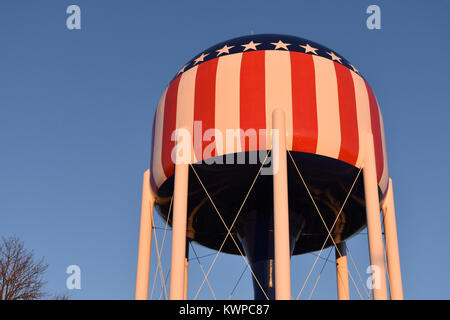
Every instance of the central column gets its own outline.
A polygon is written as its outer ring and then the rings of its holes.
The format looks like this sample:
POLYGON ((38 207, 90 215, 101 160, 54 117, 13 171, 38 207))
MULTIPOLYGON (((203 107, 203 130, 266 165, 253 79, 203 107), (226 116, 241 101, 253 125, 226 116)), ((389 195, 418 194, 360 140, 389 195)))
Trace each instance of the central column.
POLYGON ((245 222, 241 223, 237 228, 238 236, 243 247, 247 258, 254 274, 258 281, 252 275, 254 294, 254 299, 257 300, 275 299, 275 274, 274 251, 273 216, 273 208, 268 208, 255 211, 245 213, 245 222))
MULTIPOLYGON (((277 280, 275 274, 274 229, 274 225, 273 208, 269 206, 265 207, 260 206, 257 210, 246 212, 241 217, 236 227, 237 234, 253 272, 258 280, 252 275, 254 294, 254 300, 264 300, 268 299, 272 300, 276 299, 275 285, 277 280)), ((289 242, 288 248, 290 257, 304 225, 299 214, 293 213, 290 218, 289 224, 290 226, 288 234, 289 242)))

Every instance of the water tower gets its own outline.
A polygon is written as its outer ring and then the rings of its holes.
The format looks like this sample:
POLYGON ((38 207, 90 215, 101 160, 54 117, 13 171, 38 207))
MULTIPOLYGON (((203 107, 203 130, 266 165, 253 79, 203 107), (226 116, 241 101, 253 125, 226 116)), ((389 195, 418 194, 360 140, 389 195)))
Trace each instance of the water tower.
POLYGON ((386 255, 391 299, 403 299, 395 219, 392 182, 389 177, 382 116, 375 96, 370 86, 355 67, 338 53, 313 41, 286 35, 265 34, 240 37, 220 43, 200 53, 180 69, 163 93, 157 107, 153 123, 152 152, 150 170, 145 173, 144 181, 136 291, 136 299, 147 299, 153 206, 158 206, 160 214, 172 225, 172 242, 170 284, 170 299, 186 298, 186 244, 188 240, 225 253, 244 255, 253 277, 255 299, 290 299, 290 257, 334 246, 336 254, 339 299, 349 299, 345 240, 367 226, 370 261, 378 286, 372 290, 374 299, 388 299, 385 260, 386 255), (386 249, 384 248, 380 208, 383 212, 386 249))

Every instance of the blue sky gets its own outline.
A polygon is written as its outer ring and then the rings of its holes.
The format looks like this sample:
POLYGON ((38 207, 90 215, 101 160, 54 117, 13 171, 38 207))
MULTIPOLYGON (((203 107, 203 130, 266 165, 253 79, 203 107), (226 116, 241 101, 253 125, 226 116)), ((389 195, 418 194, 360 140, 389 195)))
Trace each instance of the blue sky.
MULTIPOLYGON (((450 258, 447 247, 450 218, 448 203, 450 170, 448 164, 450 131, 448 126, 450 93, 449 1, 367 1, 363 0, 341 1, 131 1, 1 0, 0 5, 0 236, 17 235, 39 256, 44 256, 49 265, 46 290, 55 293, 69 293, 72 299, 128 299, 133 298, 137 252, 142 175, 149 163, 152 120, 156 104, 164 88, 180 67, 205 48, 230 38, 253 33, 279 33, 299 36, 324 44, 346 57, 369 81, 380 103, 385 125, 390 174, 394 182, 399 241, 405 297, 411 299, 448 299, 450 258), (65 287, 67 265, 80 265, 82 274, 82 289, 69 291, 65 287), (82 29, 70 31, 66 27, 66 9, 72 3, 81 7, 82 29), (381 7, 381 30, 368 30, 366 9, 372 3, 381 7)), ((221 255, 210 275, 217 298, 227 298, 245 265, 240 257, 221 255)), ((336 284, 334 263, 326 263, 312 298, 336 299, 336 284)), ((348 244, 363 281, 369 276, 364 272, 369 264, 365 233, 352 237, 348 244)), ((315 258, 312 254, 292 258, 292 295, 297 295, 315 258)), ((189 298, 194 296, 203 278, 197 262, 191 261, 189 298)), ((247 270, 232 298, 252 298, 251 279, 247 270)), ((308 298, 324 262, 321 258, 301 298, 308 298)), ((170 230, 162 257, 164 273, 168 270, 170 230)), ((198 298, 211 299, 208 287, 204 287, 198 298)), ((210 250, 195 246, 199 255, 210 254, 210 250)), ((362 284, 353 268, 352 274, 361 292, 362 284)), ((213 257, 200 259, 207 269, 213 257)), ((152 281, 157 258, 152 255, 152 281)), ((352 298, 360 298, 351 283, 352 298)), ((160 286, 156 285, 154 294, 159 298, 160 286)), ((164 222, 157 218, 156 225, 163 228, 164 222)), ((163 231, 158 229, 158 240, 162 239, 163 231)))

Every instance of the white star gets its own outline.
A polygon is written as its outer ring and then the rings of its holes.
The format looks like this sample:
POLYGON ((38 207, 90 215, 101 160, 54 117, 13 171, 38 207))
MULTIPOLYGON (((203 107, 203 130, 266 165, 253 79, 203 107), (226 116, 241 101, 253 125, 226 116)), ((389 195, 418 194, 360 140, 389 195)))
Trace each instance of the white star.
POLYGON ((225 45, 224 47, 218 50, 215 51, 218 52, 217 56, 219 56, 221 54, 225 53, 229 54, 229 49, 233 48, 235 46, 229 46, 225 45))
POLYGON ((276 50, 280 48, 282 48, 286 50, 288 50, 287 46, 291 45, 288 43, 284 43, 280 40, 279 39, 278 43, 270 43, 276 47, 274 49, 276 50))
POLYGON ((203 53, 196 59, 195 60, 194 65, 200 63, 198 62, 203 62, 205 57, 209 55, 209 53, 203 53))
POLYGON ((309 44, 306 44, 306 46, 301 45, 299 46, 305 49, 305 53, 309 53, 310 52, 317 55, 317 52, 315 52, 319 49, 311 47, 309 44))
POLYGON ((337 62, 342 63, 341 60, 343 58, 341 58, 337 56, 332 52, 327 52, 328 56, 329 54, 333 62, 334 61, 339 61, 337 62))
POLYGON ((252 41, 247 44, 242 45, 240 45, 244 47, 244 48, 243 52, 244 51, 252 49, 253 50, 257 50, 257 48, 256 47, 262 43, 255 43, 252 41))
POLYGON ((184 65, 178 72, 177 75, 179 75, 179 74, 184 72, 186 68, 189 64, 184 65))
POLYGON ((354 72, 359 73, 358 69, 357 69, 351 64, 349 64, 352 68, 354 72))

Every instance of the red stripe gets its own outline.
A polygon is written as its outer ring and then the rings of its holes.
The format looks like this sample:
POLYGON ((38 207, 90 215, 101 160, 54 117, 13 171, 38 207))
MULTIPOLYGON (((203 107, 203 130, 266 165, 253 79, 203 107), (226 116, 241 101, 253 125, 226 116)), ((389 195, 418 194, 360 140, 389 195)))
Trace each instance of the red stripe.
POLYGON ((175 131, 176 127, 177 96, 178 91, 178 87, 181 76, 179 76, 171 82, 169 86, 166 94, 163 124, 162 154, 162 166, 166 177, 168 178, 172 176, 174 172, 174 164, 171 158, 171 154, 173 149, 175 145, 175 142, 171 140, 171 134, 175 131))
POLYGON ((155 141, 155 133, 156 115, 158 111, 157 109, 155 112, 155 114, 153 119, 152 138, 151 149, 152 151, 150 163, 150 185, 152 190, 156 193, 158 189, 156 183, 154 179, 153 164, 154 163, 153 156, 155 141))
POLYGON ((310 153, 316 153, 318 134, 318 130, 316 102, 315 72, 313 59, 312 55, 294 52, 291 52, 290 56, 291 60, 292 86, 292 105, 293 127, 293 141, 292 150, 310 153))
MULTIPOLYGON (((195 84, 194 111, 194 121, 201 121, 202 127, 202 137, 206 130, 210 129, 215 127, 215 98, 216 76, 218 60, 217 58, 200 64, 197 70, 195 84)), ((205 141, 199 137, 194 136, 194 150, 197 161, 203 160, 203 153, 206 147, 211 144, 215 146, 215 141, 213 136, 211 141, 205 141), (202 149, 197 148, 196 140, 201 141, 202 149)), ((216 155, 215 147, 212 156, 216 155)))
POLYGON ((262 150, 266 149, 266 136, 263 134, 259 135, 261 129, 266 129, 265 92, 265 51, 253 51, 243 53, 241 62, 240 83, 240 128, 245 131, 249 129, 254 129, 258 135, 257 144, 256 148, 251 147, 248 138, 241 142, 243 151, 254 151, 259 149, 260 145, 262 150))
POLYGON ((378 105, 374 94, 371 88, 367 82, 365 82, 369 98, 370 111, 371 123, 371 127, 374 140, 375 155, 377 174, 377 181, 379 182, 382 176, 384 164, 381 132, 380 122, 378 109, 378 105))
POLYGON ((356 105, 355 90, 351 71, 347 68, 339 63, 334 62, 336 73, 338 89, 339 111, 340 122, 341 140, 340 151, 338 159, 353 165, 355 165, 358 157, 359 147, 358 127, 356 105))

